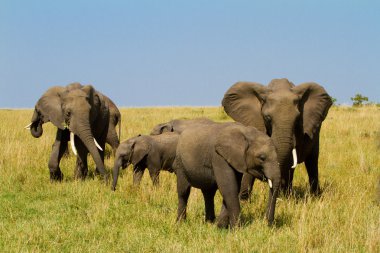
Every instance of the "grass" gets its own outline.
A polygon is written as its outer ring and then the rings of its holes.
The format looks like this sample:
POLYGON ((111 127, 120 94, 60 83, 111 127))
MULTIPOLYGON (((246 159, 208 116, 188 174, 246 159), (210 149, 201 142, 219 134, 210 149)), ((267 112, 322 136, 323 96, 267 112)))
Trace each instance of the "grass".
MULTIPOLYGON (((180 225, 175 224, 177 203, 175 175, 161 172, 161 185, 154 189, 147 172, 139 189, 132 185, 132 168, 124 170, 119 180, 117 192, 111 192, 109 187, 92 175, 84 182, 73 180, 75 158, 71 154, 62 160, 61 168, 65 176, 63 183, 50 183, 47 165, 56 129, 50 124, 46 124, 41 138, 35 139, 22 127, 28 124, 33 110, 0 110, 1 123, 0 132, 0 252, 290 252, 380 252, 380 155, 380 108, 374 106, 357 108, 333 107, 323 125, 321 134, 320 177, 323 193, 320 198, 313 198, 308 193, 308 178, 303 165, 297 167, 294 180, 294 195, 287 199, 282 196, 278 202, 275 218, 276 224, 273 228, 266 227, 265 210, 267 198, 267 186, 259 182, 254 185, 254 194, 250 202, 242 204, 242 226, 235 231, 220 230, 213 224, 204 223, 204 204, 200 191, 193 189, 189 200, 188 220, 180 225)), ((122 109, 122 141, 138 134, 147 134, 154 125, 176 118, 206 117, 219 121, 230 120, 219 107, 169 107, 165 108, 132 108, 122 109)), ((216 195, 216 213, 220 210, 221 197, 216 195)), ((106 168, 112 168, 113 157, 106 160, 106 168)), ((90 172, 94 171, 94 164, 90 158, 90 172)))

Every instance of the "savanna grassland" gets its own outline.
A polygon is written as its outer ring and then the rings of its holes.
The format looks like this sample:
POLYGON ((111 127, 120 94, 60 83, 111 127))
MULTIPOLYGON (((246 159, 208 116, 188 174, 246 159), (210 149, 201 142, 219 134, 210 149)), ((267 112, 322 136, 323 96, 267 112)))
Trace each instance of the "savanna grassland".
MULTIPOLYGON (((50 183, 47 165, 55 135, 55 127, 49 123, 44 125, 44 134, 37 140, 23 127, 28 124, 32 115, 32 110, 0 110, 0 252, 380 252, 380 201, 379 197, 380 163, 380 107, 351 108, 347 107, 332 107, 321 130, 320 178, 323 194, 317 199, 308 194, 308 179, 304 165, 297 166, 294 181, 294 194, 288 198, 281 196, 278 201, 275 218, 275 227, 268 228, 265 219, 268 186, 261 182, 255 183, 253 195, 250 202, 242 203, 242 226, 234 231, 220 230, 213 224, 205 224, 203 197, 199 190, 193 189, 189 200, 187 221, 179 225, 175 224, 177 202, 175 174, 161 172, 161 185, 157 188, 153 187, 147 171, 139 188, 132 185, 132 168, 122 171, 116 192, 112 192, 109 186, 93 175, 94 165, 90 157, 90 175, 86 181, 74 181, 74 171, 75 158, 71 153, 61 161, 61 168, 65 177, 62 183, 50 183)), ((217 121, 230 121, 221 109, 216 107, 169 107, 165 108, 122 108, 122 140, 140 134, 148 134, 153 125, 176 118, 208 117, 217 121)), ((113 160, 112 156, 106 159, 106 167, 111 171, 113 160)), ((221 197, 216 195, 216 213, 220 211, 221 197)))

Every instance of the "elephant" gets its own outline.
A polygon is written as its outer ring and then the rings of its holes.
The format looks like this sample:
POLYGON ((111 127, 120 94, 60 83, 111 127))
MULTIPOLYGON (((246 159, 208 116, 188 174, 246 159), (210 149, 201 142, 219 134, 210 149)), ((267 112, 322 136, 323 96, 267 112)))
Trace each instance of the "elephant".
MULTIPOLYGON (((121 126, 121 114, 119 110, 112 100, 108 97, 103 94, 102 95, 108 104, 110 113, 110 119, 106 141, 112 148, 115 152, 120 142, 121 126), (116 133, 116 126, 119 125, 119 134, 116 133)), ((35 109, 31 124, 28 125, 24 128, 30 129, 31 133, 35 138, 39 138, 43 134, 42 124, 47 122, 42 121, 43 115, 41 114, 39 115, 35 109)), ((70 84, 65 87, 59 86, 55 86, 47 90, 43 96, 50 97, 50 99, 54 99, 54 97, 63 92, 72 91, 70 90, 84 88, 81 84, 76 82, 70 84)), ((57 104, 61 103, 57 99, 57 104)))
POLYGON ((273 225, 276 201, 280 187, 281 175, 274 144, 268 136, 253 127, 249 127, 235 122, 210 124, 207 128, 200 126, 189 128, 183 131, 179 138, 174 166, 177 177, 178 206, 177 215, 177 223, 186 218, 186 209, 191 187, 201 188, 205 203, 205 222, 211 222, 215 221, 214 200, 215 193, 219 189, 223 198, 223 203, 217 224, 219 228, 235 227, 238 223, 240 212, 239 192, 243 173, 248 173, 263 181, 267 181, 270 187, 268 205, 266 215, 269 225, 273 225))
MULTIPOLYGON (((298 163, 305 162, 306 167, 309 178, 310 192, 314 195, 319 195, 321 191, 319 183, 318 174, 319 141, 320 131, 322 123, 326 117, 329 109, 332 104, 332 99, 323 87, 317 83, 311 82, 303 83, 296 86, 287 79, 284 78, 280 79, 274 79, 266 86, 258 83, 250 82, 238 82, 231 86, 226 92, 222 101, 223 108, 229 116, 236 121, 248 126, 253 126, 271 137, 275 145, 281 170, 281 189, 288 196, 292 191, 292 185, 294 170, 298 163)), ((241 195, 241 199, 248 199, 254 182, 253 177, 247 174, 243 178, 241 195)))
POLYGON ((147 135, 139 135, 122 142, 116 151, 113 172, 113 179, 112 190, 116 189, 120 166, 124 169, 131 164, 134 166, 134 170, 133 181, 134 185, 139 185, 145 170, 147 167, 152 181, 156 187, 159 183, 159 174, 162 169, 170 172, 174 172, 173 163, 176 154, 176 150, 179 134, 171 132, 166 132, 162 134, 153 136, 147 135))
POLYGON ((178 119, 172 120, 168 122, 159 124, 154 127, 151 132, 150 135, 157 135, 161 134, 165 132, 173 132, 182 133, 186 128, 191 127, 198 124, 206 125, 215 123, 211 120, 206 118, 199 118, 195 119, 178 119))
POLYGON ((96 165, 96 171, 100 173, 106 180, 108 178, 104 165, 104 151, 106 139, 115 150, 119 143, 114 124, 120 122, 120 113, 115 105, 110 99, 94 89, 94 87, 90 85, 83 86, 78 83, 72 83, 65 87, 61 86, 54 86, 48 89, 41 97, 36 104, 31 122, 28 126, 32 135, 37 138, 41 136, 43 132, 42 125, 49 121, 57 127, 57 131, 55 141, 52 147, 52 152, 48 164, 51 181, 62 181, 63 175, 59 166, 60 161, 63 155, 66 152, 69 139, 74 153, 77 157, 75 175, 76 178, 84 179, 88 173, 87 158, 87 154, 90 153, 94 160, 96 165))
MULTIPOLYGON (((150 134, 153 135, 157 135, 166 132, 176 132, 180 134, 187 128, 196 126, 201 125, 204 127, 206 127, 211 124, 215 124, 216 122, 206 118, 198 118, 194 119, 178 119, 172 120, 168 122, 159 124, 155 126, 152 130, 150 134)), ((247 192, 246 187, 243 187, 247 184, 245 183, 244 183, 240 193, 239 194, 239 195, 243 201, 244 200, 248 199, 248 195, 247 192)), ((250 175, 246 175, 242 177, 245 182, 247 178, 252 180, 252 184, 253 186, 253 182, 254 178, 250 175)))

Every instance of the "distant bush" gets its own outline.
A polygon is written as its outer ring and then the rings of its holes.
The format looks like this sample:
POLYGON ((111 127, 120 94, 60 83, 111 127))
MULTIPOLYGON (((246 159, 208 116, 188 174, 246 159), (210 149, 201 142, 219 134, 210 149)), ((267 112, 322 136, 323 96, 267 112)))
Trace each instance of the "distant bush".
POLYGON ((353 101, 353 106, 362 106, 363 104, 367 104, 368 102, 368 97, 361 95, 363 94, 358 93, 353 97, 351 97, 351 101, 353 101))

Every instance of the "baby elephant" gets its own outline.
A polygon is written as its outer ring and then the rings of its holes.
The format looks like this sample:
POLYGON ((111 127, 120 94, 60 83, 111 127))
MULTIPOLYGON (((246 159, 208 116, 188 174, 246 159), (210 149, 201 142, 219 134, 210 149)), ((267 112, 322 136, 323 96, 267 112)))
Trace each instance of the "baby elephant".
POLYGON ((214 204, 214 196, 218 188, 223 198, 223 203, 220 215, 218 221, 218 227, 225 228, 229 225, 232 228, 238 224, 240 212, 239 193, 243 173, 248 173, 262 180, 268 182, 270 188, 269 193, 269 201, 266 215, 270 226, 273 223, 276 200, 279 191, 280 181, 280 170, 274 145, 268 136, 254 128, 244 126, 239 123, 217 123, 211 124, 206 128, 202 127, 189 128, 183 131, 179 138, 177 149, 176 159, 174 163, 177 176, 177 187, 179 203, 177 221, 179 221, 186 218, 186 208, 191 186, 201 189, 204 197, 205 205, 206 221, 214 221, 215 217, 214 204))
POLYGON ((173 173, 172 165, 175 158, 178 139, 179 135, 177 133, 167 132, 157 136, 141 135, 129 139, 120 144, 116 151, 113 172, 113 179, 112 190, 115 190, 118 178, 120 167, 125 168, 130 164, 133 164, 134 168, 133 183, 136 185, 140 184, 141 179, 146 168, 148 168, 149 173, 154 185, 159 185, 159 176, 160 170, 166 170, 173 173))

